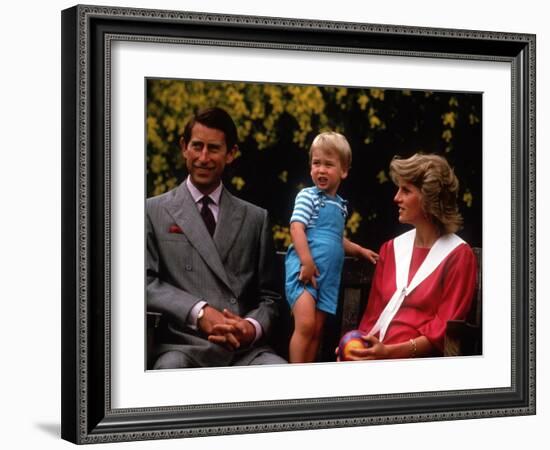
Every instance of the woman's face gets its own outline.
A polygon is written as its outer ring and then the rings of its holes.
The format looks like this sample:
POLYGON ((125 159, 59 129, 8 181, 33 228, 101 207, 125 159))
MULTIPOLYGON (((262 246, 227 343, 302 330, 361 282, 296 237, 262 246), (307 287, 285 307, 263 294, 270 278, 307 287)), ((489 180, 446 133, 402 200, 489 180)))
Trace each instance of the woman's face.
POLYGON ((422 195, 420 190, 411 183, 405 181, 399 180, 397 193, 394 198, 394 202, 398 205, 399 222, 410 224, 416 226, 421 221, 425 219, 425 215, 422 206, 422 195))

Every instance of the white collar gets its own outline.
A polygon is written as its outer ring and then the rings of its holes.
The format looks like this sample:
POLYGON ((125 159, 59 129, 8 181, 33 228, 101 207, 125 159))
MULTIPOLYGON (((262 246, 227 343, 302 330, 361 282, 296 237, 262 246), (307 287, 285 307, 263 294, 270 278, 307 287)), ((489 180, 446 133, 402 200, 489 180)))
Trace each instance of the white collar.
POLYGON ((386 332, 393 318, 407 296, 438 267, 441 263, 456 247, 464 242, 461 238, 452 233, 440 236, 431 248, 428 254, 418 269, 410 283, 408 283, 408 275, 414 246, 414 242, 416 234, 416 229, 413 229, 399 236, 393 240, 395 265, 395 276, 396 290, 381 313, 377 321, 368 334, 373 335, 378 332, 380 341, 383 341, 386 332))
MULTIPOLYGON (((186 184, 189 191, 195 203, 199 203, 204 196, 193 184, 189 176, 188 176, 186 180, 186 184)), ((216 189, 208 195, 214 203, 215 205, 219 205, 220 198, 223 187, 223 185, 220 181, 220 183, 216 189)))

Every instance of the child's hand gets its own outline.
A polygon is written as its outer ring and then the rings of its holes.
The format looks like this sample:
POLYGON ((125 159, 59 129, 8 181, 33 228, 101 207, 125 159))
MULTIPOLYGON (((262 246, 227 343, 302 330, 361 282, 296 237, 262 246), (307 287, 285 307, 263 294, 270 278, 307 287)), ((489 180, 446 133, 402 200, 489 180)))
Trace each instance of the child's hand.
POLYGON ((320 274, 317 268, 314 264, 307 264, 301 266, 299 275, 298 279, 305 284, 312 284, 315 289, 317 289, 317 284, 316 277, 320 275, 320 274))
POLYGON ((363 248, 361 254, 362 252, 362 257, 369 260, 371 263, 376 264, 379 258, 379 255, 375 252, 369 249, 365 248, 363 248))

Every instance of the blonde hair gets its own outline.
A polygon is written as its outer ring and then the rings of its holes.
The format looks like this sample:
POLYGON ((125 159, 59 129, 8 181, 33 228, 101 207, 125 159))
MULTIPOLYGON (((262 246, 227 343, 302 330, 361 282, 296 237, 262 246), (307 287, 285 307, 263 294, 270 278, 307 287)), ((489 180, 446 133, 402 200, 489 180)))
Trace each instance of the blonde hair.
POLYGON ((398 184, 399 180, 411 183, 421 191, 423 200, 423 208, 437 226, 441 234, 454 233, 461 228, 463 221, 458 209, 457 200, 459 188, 459 182, 453 170, 444 157, 432 154, 422 154, 418 153, 407 159, 401 159, 397 156, 390 162, 390 175, 394 183, 398 184))
POLYGON ((335 132, 324 132, 317 135, 310 146, 309 155, 310 165, 312 158, 312 153, 314 149, 319 149, 323 151, 334 151, 339 157, 343 169, 348 170, 351 166, 352 155, 351 152, 351 148, 346 138, 342 134, 335 132))

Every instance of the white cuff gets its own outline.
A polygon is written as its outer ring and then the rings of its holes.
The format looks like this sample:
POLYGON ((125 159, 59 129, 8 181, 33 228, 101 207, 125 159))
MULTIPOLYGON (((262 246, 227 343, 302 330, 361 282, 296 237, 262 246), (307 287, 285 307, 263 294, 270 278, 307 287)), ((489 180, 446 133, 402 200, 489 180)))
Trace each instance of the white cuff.
POLYGON ((198 328, 197 322, 199 313, 208 303, 205 301, 201 300, 195 304, 189 313, 188 318, 188 324, 190 328, 196 331, 198 328))
POLYGON ((248 321, 254 326, 256 333, 255 337, 251 345, 252 345, 256 343, 262 336, 263 335, 263 331, 261 326, 258 321, 252 318, 246 318, 244 319, 248 321))

